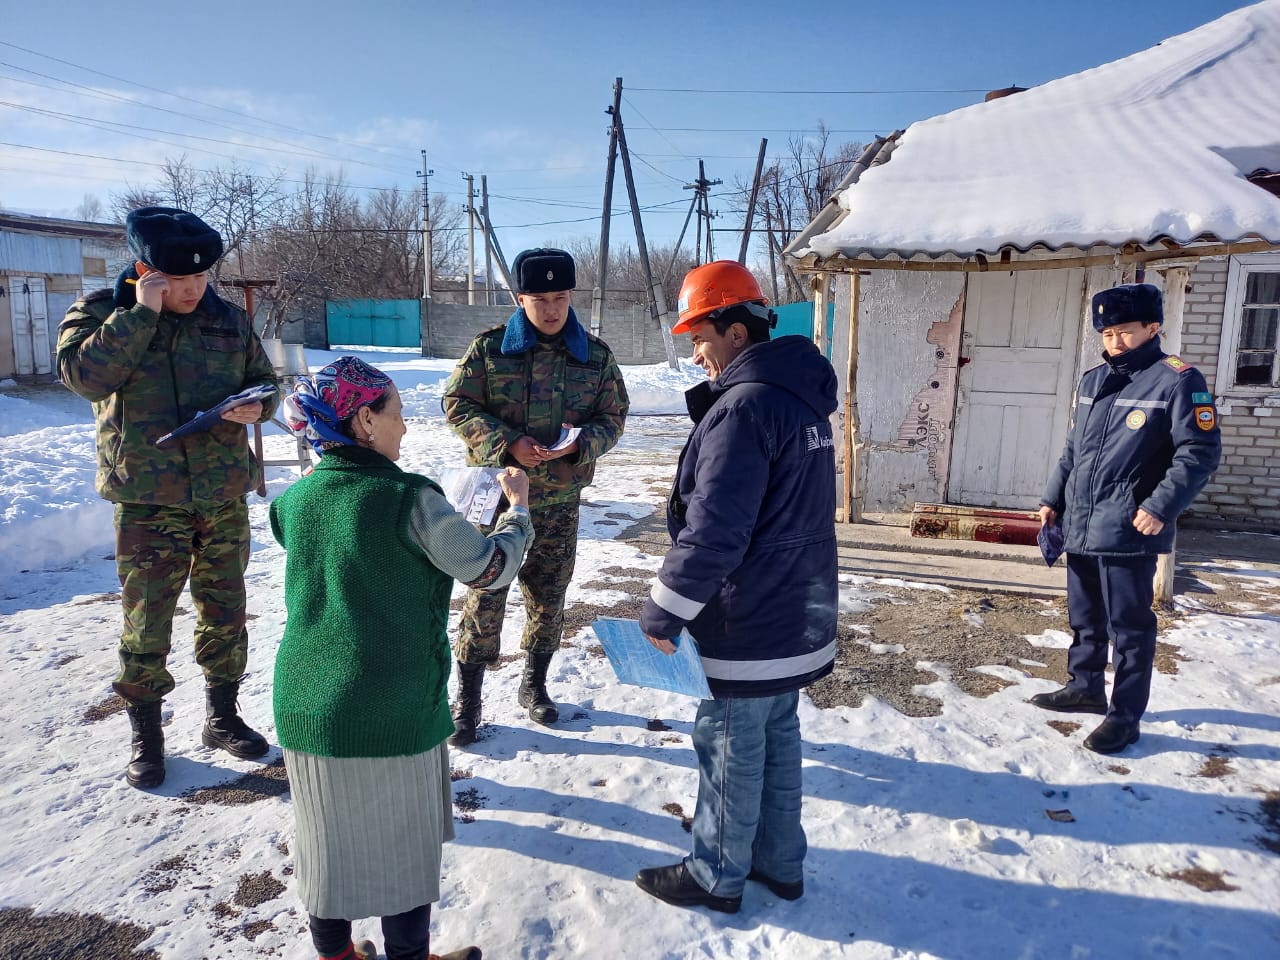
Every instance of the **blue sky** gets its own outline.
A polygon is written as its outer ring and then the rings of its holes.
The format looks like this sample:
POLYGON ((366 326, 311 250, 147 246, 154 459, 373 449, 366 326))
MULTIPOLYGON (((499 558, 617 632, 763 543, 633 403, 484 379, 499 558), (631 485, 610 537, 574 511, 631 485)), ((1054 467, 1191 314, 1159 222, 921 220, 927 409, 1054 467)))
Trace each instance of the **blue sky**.
MULTIPOLYGON (((0 39, 0 207, 68 216, 87 192, 101 196, 153 179, 157 162, 182 155, 204 169, 237 161, 252 169, 282 168, 297 179, 310 164, 323 173, 341 168, 356 187, 417 189, 421 149, 427 150, 431 190, 464 200, 463 172, 488 175, 492 218, 508 258, 523 247, 598 235, 613 80, 624 78, 623 113, 649 241, 673 241, 684 219, 700 157, 710 178, 725 181, 711 196, 718 229, 741 229, 741 216, 725 193, 736 181, 749 181, 761 136, 768 137, 771 158, 825 120, 834 142, 859 141, 981 100, 986 89, 1034 85, 1131 54, 1246 5, 1232 0, 1024 0, 1020 2, 885 2, 792 6, 779 2, 602 4, 378 2, 271 0, 189 5, 65 1, 9 5, 0 39), (712 90, 812 92, 717 93, 712 90)), ((635 242, 619 168, 614 200, 613 242, 635 242)), ((716 253, 735 257, 739 236, 720 231, 716 253)))

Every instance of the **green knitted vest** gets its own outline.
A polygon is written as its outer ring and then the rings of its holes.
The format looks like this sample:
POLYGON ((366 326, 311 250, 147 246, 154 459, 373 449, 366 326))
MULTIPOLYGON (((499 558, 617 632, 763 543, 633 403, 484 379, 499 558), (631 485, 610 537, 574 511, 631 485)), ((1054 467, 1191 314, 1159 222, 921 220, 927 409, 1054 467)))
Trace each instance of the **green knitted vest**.
POLYGON ((447 628, 452 578, 435 568, 407 536, 412 504, 422 487, 439 488, 426 477, 405 472, 381 455, 351 445, 326 452, 314 471, 271 502, 271 531, 287 551, 285 586, 287 624, 277 655, 274 679, 274 713, 281 747, 331 757, 379 757, 417 754, 432 748, 454 731, 445 691, 451 665, 447 628))

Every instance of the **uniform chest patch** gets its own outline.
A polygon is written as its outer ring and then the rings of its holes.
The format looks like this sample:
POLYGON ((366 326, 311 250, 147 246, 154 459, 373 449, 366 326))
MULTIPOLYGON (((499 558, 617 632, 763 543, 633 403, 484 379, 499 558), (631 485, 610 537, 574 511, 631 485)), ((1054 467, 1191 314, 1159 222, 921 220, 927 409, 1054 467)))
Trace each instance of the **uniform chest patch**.
POLYGON ((1195 420, 1197 427, 1204 431, 1211 431, 1216 425, 1216 414, 1214 406, 1196 406, 1194 409, 1195 420))
POLYGON ((1144 410, 1134 410, 1125 417, 1125 425, 1132 430, 1139 430, 1145 423, 1147 418, 1144 410))

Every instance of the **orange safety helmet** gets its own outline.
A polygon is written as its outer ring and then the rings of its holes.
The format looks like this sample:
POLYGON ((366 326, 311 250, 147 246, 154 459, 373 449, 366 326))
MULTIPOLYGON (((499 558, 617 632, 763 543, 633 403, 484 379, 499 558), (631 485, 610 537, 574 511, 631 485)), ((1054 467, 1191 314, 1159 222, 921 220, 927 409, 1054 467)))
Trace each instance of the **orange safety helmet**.
MULTIPOLYGON (((768 301, 753 274, 740 263, 730 260, 719 260, 696 267, 687 274, 680 289, 677 310, 679 319, 670 332, 678 334, 687 332, 693 324, 709 319, 728 307, 743 304, 756 304, 767 308, 768 301)), ((759 313, 751 312, 764 319, 770 319, 772 312, 763 310, 759 313)))

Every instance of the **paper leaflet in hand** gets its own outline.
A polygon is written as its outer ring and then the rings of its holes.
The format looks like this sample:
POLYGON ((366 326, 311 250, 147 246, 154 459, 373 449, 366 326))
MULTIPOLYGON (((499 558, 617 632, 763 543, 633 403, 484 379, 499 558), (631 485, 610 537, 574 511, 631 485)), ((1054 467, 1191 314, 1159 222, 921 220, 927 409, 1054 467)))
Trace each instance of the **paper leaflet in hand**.
POLYGON ((580 427, 562 427, 562 431, 556 442, 546 449, 553 451, 558 451, 566 448, 576 440, 582 431, 580 427))
POLYGON ((643 634, 637 621, 617 618, 599 618, 591 626, 601 643, 617 677, 621 682, 706 699, 712 698, 696 644, 686 630, 673 641, 676 645, 675 654, 667 655, 656 649, 643 634))
POLYGON ((1058 522, 1044 524, 1036 537, 1047 566, 1052 567, 1064 551, 1065 543, 1064 531, 1058 522))
POLYGON ((438 479, 447 499, 470 523, 481 525, 490 524, 493 520, 503 493, 497 479, 500 469, 487 467, 461 467, 442 470, 438 479))
POLYGON ((170 440, 190 434, 207 430, 222 420, 223 413, 236 407, 256 402, 261 402, 277 394, 278 388, 272 384, 259 384, 245 389, 228 397, 207 411, 200 412, 192 419, 156 441, 157 446, 163 444, 170 440))

